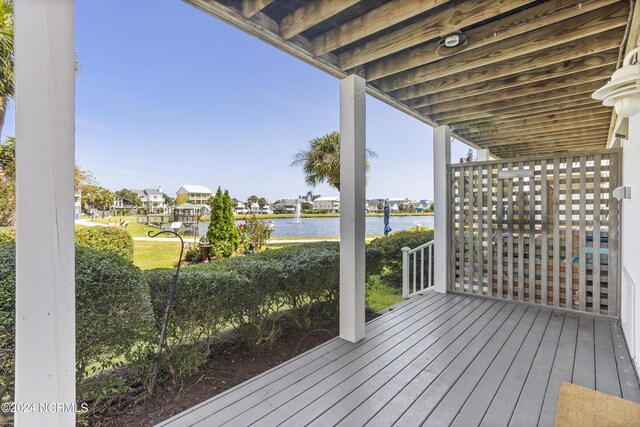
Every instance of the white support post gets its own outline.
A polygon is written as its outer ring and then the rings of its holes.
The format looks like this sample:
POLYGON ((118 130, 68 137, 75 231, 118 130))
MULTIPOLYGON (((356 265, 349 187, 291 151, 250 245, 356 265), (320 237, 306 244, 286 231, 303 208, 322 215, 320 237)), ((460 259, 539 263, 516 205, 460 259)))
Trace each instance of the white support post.
POLYGON ((366 104, 365 79, 356 75, 350 75, 340 81, 340 130, 341 138, 340 161, 340 318, 340 337, 351 342, 356 342, 364 338, 365 328, 365 199, 366 174, 365 169, 365 108, 366 104))
POLYGON ((402 254, 402 293, 403 299, 407 299, 409 296, 410 266, 410 260, 409 253, 411 249, 408 247, 401 248, 402 254))
POLYGON ((477 161, 487 161, 491 160, 490 156, 490 152, 489 149, 478 149, 477 152, 477 161))
POLYGON ((446 293, 448 286, 449 279, 448 275, 450 251, 449 241, 450 223, 448 203, 449 203, 449 180, 447 168, 450 162, 451 156, 451 136, 449 126, 439 126, 434 129, 433 139, 434 147, 434 241, 435 248, 434 263, 434 290, 437 292, 446 293))
POLYGON ((75 289, 74 232, 74 0, 20 0, 15 2, 15 42, 17 174, 16 317, 15 400, 17 405, 35 405, 31 411, 15 413, 16 426, 75 426, 75 289), (40 407, 46 405, 66 405, 66 408, 52 406, 40 407))

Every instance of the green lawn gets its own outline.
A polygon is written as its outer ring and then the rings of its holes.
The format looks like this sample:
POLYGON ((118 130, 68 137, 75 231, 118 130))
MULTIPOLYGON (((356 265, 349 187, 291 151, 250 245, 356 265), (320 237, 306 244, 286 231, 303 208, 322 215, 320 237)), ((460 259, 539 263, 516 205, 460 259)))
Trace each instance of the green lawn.
POLYGON ((177 263, 178 257, 180 253, 180 243, 176 238, 176 242, 150 241, 134 241, 134 264, 143 270, 147 270, 157 268, 173 268, 177 263))
MULTIPOLYGON (((156 232, 161 231, 159 228, 153 227, 143 224, 136 222, 135 216, 119 216, 111 218, 111 223, 119 224, 123 220, 128 220, 129 223, 126 229, 132 237, 147 237, 149 231, 156 232)), ((109 222, 107 218, 98 218, 93 222, 99 223, 108 224, 109 222)))
POLYGON ((378 311, 388 307, 402 300, 402 294, 400 289, 398 288, 391 287, 381 282, 378 276, 375 276, 370 278, 366 286, 366 306, 372 310, 378 311))

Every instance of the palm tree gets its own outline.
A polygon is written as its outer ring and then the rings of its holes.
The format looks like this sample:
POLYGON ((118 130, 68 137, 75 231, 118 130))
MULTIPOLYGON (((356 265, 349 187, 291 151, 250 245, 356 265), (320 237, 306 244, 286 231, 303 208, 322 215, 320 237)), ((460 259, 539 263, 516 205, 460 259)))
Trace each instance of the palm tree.
MULTIPOLYGON (((338 190, 340 190, 340 134, 335 131, 325 135, 311 140, 309 150, 300 150, 294 157, 291 167, 301 166, 306 176, 305 181, 309 186, 314 187, 320 183, 326 182, 338 190)), ((366 149, 366 162, 365 166, 367 174, 370 170, 369 159, 377 157, 376 153, 369 149, 366 149)))
POLYGON ((7 106, 9 99, 13 97, 15 92, 14 65, 14 38, 13 15, 13 0, 2 0, 0 7, 0 137, 3 128, 7 106))

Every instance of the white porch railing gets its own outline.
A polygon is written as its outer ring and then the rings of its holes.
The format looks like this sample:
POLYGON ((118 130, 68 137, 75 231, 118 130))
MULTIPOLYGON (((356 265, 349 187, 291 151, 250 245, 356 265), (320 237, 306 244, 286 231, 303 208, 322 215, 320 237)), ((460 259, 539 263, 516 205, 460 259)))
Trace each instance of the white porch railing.
POLYGON ((402 260, 403 264, 402 287, 403 298, 408 298, 425 290, 433 287, 433 258, 434 242, 433 240, 424 244, 412 249, 407 247, 402 248, 402 260))

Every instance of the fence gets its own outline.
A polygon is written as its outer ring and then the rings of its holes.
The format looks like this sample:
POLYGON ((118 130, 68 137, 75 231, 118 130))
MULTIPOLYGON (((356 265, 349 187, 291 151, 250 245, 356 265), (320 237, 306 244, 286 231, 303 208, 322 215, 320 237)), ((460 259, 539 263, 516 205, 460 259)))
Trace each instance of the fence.
POLYGON ((484 162, 450 165, 452 232, 450 291, 481 295, 616 316, 618 312, 619 252, 619 203, 611 197, 611 191, 619 185, 619 150, 606 151, 531 159, 484 162))
POLYGON ((403 298, 407 298, 423 291, 433 286, 433 256, 434 240, 412 249, 406 247, 402 248, 403 273, 402 274, 402 286, 403 298), (418 253, 420 263, 418 264, 418 253))

